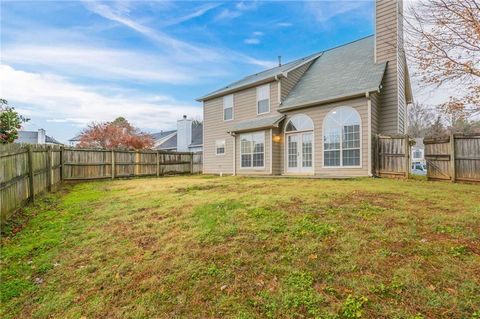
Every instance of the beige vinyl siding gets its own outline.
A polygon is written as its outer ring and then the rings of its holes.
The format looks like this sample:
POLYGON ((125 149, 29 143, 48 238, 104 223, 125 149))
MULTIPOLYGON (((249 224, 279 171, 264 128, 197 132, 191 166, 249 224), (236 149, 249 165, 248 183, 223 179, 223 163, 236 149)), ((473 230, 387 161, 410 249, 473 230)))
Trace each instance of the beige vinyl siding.
MULTIPOLYGON (((282 160, 283 156, 282 152, 283 132, 280 127, 272 130, 273 137, 274 136, 278 136, 280 137, 279 141, 275 142, 276 141, 272 140, 272 174, 275 175, 280 175, 282 172, 282 160)), ((284 124, 284 122, 281 123, 284 124)))
MULTIPOLYGON (((278 98, 279 94, 278 84, 277 81, 270 82, 270 112, 257 116, 256 87, 250 88, 233 93, 234 97, 233 120, 227 121, 223 121, 223 97, 219 97, 205 101, 204 102, 204 158, 203 169, 206 174, 233 174, 233 144, 234 138, 227 133, 232 126, 241 121, 266 116, 271 116, 278 113, 277 111, 279 104, 278 98), (215 155, 215 141, 218 139, 225 139, 226 143, 225 155, 219 156, 215 155)), ((239 174, 240 168, 238 164, 235 171, 239 174)), ((269 171, 270 167, 265 166, 265 170, 269 171)), ((236 145, 237 151, 239 146, 240 145, 236 145)))
MULTIPOLYGON (((401 36, 402 32, 398 32, 402 18, 398 16, 399 10, 396 0, 378 0, 376 3, 376 22, 375 26, 376 30, 375 39, 376 53, 376 62, 380 63, 388 61, 387 67, 382 84, 382 90, 380 96, 378 113, 379 117, 378 122, 378 131, 381 133, 401 133, 400 127, 401 125, 399 117, 404 118, 404 103, 399 99, 400 95, 404 96, 404 91, 399 91, 399 77, 404 77, 403 73, 399 75, 398 50, 397 42, 401 36)), ((403 45, 403 42, 399 44, 403 45)))
MULTIPOLYGON (((203 115, 204 122, 203 123, 203 172, 207 174, 233 174, 233 138, 227 132, 227 127, 229 127, 233 121, 223 121, 223 97, 213 99, 204 102, 203 115), (222 139, 225 139, 225 155, 216 155, 215 142, 222 139)), ((234 106, 234 119, 236 115, 234 106)))
POLYGON ((374 93, 370 95, 371 103, 371 120, 372 130, 372 134, 378 134, 378 114, 379 98, 379 94, 375 93, 374 93))
MULTIPOLYGON (((318 176, 333 177, 343 177, 368 176, 368 158, 369 154, 368 149, 368 107, 366 98, 359 98, 318 106, 314 106, 302 109, 290 111, 286 113, 287 117, 284 121, 284 126, 293 115, 300 114, 304 114, 310 117, 314 123, 314 174, 318 176), (359 112, 361 119, 361 168, 323 168, 323 123, 324 119, 329 112, 335 108, 341 106, 348 106, 353 108, 359 112)), ((282 158, 282 174, 287 174, 285 164, 285 135, 282 134, 281 152, 282 158)))
POLYGON ((308 69, 313 62, 314 61, 311 61, 289 72, 288 73, 286 78, 282 78, 281 81, 281 101, 284 101, 287 96, 290 92, 295 86, 298 82, 302 76, 308 69))
POLYGON ((265 136, 264 153, 264 168, 241 168, 241 158, 240 153, 241 155, 240 142, 240 136, 244 133, 236 135, 236 164, 237 170, 236 168, 237 175, 270 175, 271 159, 270 155, 271 139, 271 133, 269 128, 268 130, 254 131, 246 133, 244 134, 257 133, 264 132, 265 136))

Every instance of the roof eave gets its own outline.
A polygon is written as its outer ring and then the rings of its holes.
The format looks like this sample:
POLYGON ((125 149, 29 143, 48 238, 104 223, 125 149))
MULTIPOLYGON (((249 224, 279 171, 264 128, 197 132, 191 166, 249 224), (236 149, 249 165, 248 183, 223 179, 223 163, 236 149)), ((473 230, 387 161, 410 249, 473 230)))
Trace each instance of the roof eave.
POLYGON ((242 133, 260 130, 268 129, 273 128, 277 128, 279 127, 281 122, 285 117, 285 115, 282 116, 272 124, 260 126, 253 127, 242 129, 226 131, 230 134, 235 133, 242 133))
POLYGON ((358 92, 353 93, 335 97, 327 99, 319 100, 303 103, 298 104, 286 107, 279 106, 281 107, 277 110, 280 112, 284 112, 289 111, 295 109, 303 108, 331 103, 338 102, 344 100, 361 97, 365 97, 367 93, 371 93, 380 92, 380 86, 378 86, 378 87, 360 91, 358 92))
POLYGON ((255 82, 250 83, 237 87, 222 91, 213 94, 209 94, 199 98, 195 99, 198 102, 202 102, 233 93, 238 91, 257 86, 261 84, 268 83, 277 80, 279 76, 283 76, 282 73, 278 73, 272 76, 255 82))

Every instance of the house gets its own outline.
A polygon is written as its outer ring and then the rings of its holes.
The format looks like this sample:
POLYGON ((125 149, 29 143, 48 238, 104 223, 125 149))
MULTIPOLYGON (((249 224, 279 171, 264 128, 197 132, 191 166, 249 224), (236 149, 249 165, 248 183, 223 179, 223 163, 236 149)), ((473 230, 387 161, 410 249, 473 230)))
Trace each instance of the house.
POLYGON ((203 142, 203 127, 202 123, 195 123, 192 119, 188 119, 184 114, 183 118, 177 121, 177 130, 165 131, 160 131, 162 132, 152 134, 155 141, 155 149, 170 151, 187 152, 202 152, 203 142))
POLYGON ((19 136, 17 140, 15 140, 15 143, 42 144, 53 145, 62 145, 62 143, 61 143, 54 138, 47 135, 44 129, 40 129, 37 131, 19 131, 18 134, 19 136))
POLYGON ((372 176, 372 135, 379 133, 387 134, 391 133, 402 134, 407 130, 406 106, 413 101, 403 44, 402 1, 377 0, 375 4, 375 34, 328 50, 322 51, 277 67, 251 75, 197 99, 203 103, 204 125, 203 172, 209 174, 258 175, 311 175, 332 177, 372 176))
POLYGON ((76 147, 80 142, 81 134, 79 134, 74 137, 68 140, 69 144, 69 146, 74 147, 76 147))
POLYGON ((415 143, 411 148, 411 159, 412 163, 426 164, 424 156, 424 147, 423 138, 414 138, 415 143))

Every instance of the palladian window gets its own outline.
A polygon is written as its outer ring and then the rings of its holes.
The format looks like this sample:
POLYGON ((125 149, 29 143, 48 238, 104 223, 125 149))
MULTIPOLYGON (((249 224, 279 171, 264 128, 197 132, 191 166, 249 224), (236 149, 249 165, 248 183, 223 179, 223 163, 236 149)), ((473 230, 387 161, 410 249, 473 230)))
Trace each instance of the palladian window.
POLYGON ((324 120, 323 138, 324 136, 324 167, 356 167, 360 166, 361 142, 360 128, 361 122, 359 114, 356 110, 350 107, 340 107, 331 111, 324 120))

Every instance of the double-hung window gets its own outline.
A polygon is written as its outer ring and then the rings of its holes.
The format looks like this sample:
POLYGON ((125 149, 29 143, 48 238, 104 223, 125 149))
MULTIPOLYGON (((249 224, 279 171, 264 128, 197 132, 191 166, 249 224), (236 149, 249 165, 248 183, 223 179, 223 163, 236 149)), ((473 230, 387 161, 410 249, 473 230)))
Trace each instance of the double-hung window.
POLYGON ((215 145, 216 155, 224 155, 225 153, 225 141, 224 139, 222 140, 216 140, 216 141, 215 145))
POLYGON ((223 99, 223 117, 224 121, 232 120, 234 115, 233 113, 234 105, 234 98, 233 94, 229 94, 231 95, 224 96, 223 99))
POLYGON ((262 114, 271 112, 270 111, 270 84, 268 84, 257 87, 257 114, 262 114))
POLYGON ((264 168, 265 146, 265 132, 258 132, 260 133, 242 134, 240 138, 241 168, 264 168))
POLYGON ((357 111, 350 107, 340 107, 331 111, 326 117, 324 123, 324 167, 360 167, 361 146, 360 125, 360 117, 357 111))

